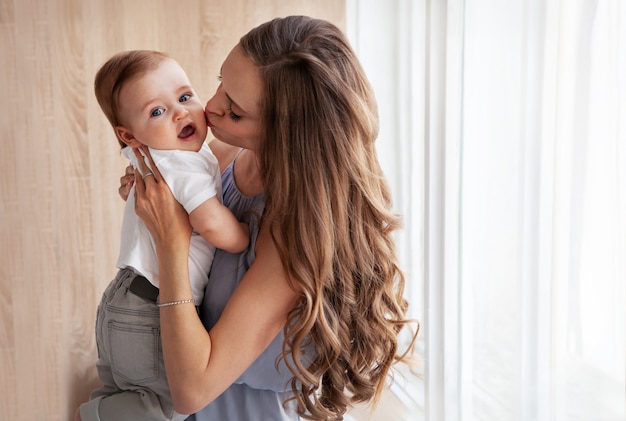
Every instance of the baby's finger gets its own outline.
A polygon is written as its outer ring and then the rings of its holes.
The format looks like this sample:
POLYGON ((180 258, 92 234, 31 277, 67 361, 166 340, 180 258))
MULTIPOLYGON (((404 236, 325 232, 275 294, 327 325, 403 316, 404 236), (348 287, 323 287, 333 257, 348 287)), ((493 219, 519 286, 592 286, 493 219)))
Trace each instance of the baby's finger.
POLYGON ((130 193, 130 191, 135 182, 135 178, 134 173, 124 175, 120 179, 120 187, 118 188, 118 192, 121 198, 126 201, 130 193))
POLYGON ((131 188, 134 184, 134 180, 131 181, 124 185, 121 185, 118 189, 118 193, 123 200, 126 201, 130 193, 131 188))

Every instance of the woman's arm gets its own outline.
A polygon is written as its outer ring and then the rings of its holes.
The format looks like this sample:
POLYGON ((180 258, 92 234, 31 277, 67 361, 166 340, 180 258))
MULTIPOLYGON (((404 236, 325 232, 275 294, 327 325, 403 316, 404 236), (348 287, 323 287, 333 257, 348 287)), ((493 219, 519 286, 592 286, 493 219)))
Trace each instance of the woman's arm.
POLYGON ((289 312, 295 305, 296 295, 288 285, 276 251, 268 233, 260 231, 257 243, 257 254, 256 259, 229 300, 218 322, 208 333, 202 328, 200 333, 197 327, 189 323, 189 316, 184 309, 170 307, 161 311, 161 324, 164 355, 174 406, 179 412, 186 413, 196 412, 215 399, 245 371, 271 342, 284 326, 289 312))
MULTIPOLYGON (((181 413, 195 413, 212 401, 234 382, 256 359, 285 325, 288 313, 296 304, 297 294, 289 287, 287 275, 270 234, 265 228, 260 230, 256 245, 256 259, 231 297, 216 325, 208 333, 201 322, 192 303, 161 307, 161 335, 164 357, 174 408, 181 413)), ((142 180, 140 175, 136 175, 136 212, 146 224, 154 239, 159 261, 160 281, 160 292, 159 299, 161 303, 184 300, 192 297, 189 279, 187 259, 191 227, 184 209, 176 202, 157 169, 154 176, 142 180)))

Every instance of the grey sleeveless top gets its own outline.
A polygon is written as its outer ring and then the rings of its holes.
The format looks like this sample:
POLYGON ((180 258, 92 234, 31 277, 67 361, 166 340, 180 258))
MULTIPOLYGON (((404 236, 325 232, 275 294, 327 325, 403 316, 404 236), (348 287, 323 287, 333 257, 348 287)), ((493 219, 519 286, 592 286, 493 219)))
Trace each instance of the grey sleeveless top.
MULTIPOLYGON (((201 411, 191 416, 188 420, 207 421, 223 420, 236 421, 299 420, 292 407, 284 408, 282 403, 292 395, 289 382, 292 376, 283 361, 276 368, 276 359, 281 354, 283 335, 282 330, 269 346, 247 370, 221 395, 201 411)), ((258 234, 259 220, 264 209, 265 197, 261 194, 251 197, 244 196, 234 183, 233 168, 236 157, 222 174, 222 183, 224 204, 230 209, 239 220, 249 224, 251 239, 249 248, 242 253, 234 254, 217 249, 209 276, 209 281, 205 291, 204 300, 200 308, 200 316, 207 330, 211 329, 217 321, 230 297, 255 258, 254 248, 258 234)))

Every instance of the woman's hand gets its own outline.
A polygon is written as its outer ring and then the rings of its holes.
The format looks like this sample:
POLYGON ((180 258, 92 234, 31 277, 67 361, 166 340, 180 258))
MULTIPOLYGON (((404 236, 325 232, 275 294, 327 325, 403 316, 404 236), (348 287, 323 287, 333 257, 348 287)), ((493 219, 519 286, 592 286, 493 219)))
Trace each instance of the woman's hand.
POLYGON ((134 184, 135 178, 135 173, 134 169, 132 165, 128 165, 125 170, 125 174, 120 178, 120 186, 118 192, 121 198, 126 201, 130 193, 131 188, 134 184))
POLYGON ((182 206, 177 202, 153 160, 147 148, 142 148, 142 151, 148 159, 152 170, 146 165, 143 157, 138 149, 133 149, 139 164, 139 169, 134 173, 135 193, 135 212, 143 221, 154 239, 159 260, 170 257, 170 254, 184 253, 185 257, 188 255, 190 238, 192 229, 190 224, 188 215, 182 206))

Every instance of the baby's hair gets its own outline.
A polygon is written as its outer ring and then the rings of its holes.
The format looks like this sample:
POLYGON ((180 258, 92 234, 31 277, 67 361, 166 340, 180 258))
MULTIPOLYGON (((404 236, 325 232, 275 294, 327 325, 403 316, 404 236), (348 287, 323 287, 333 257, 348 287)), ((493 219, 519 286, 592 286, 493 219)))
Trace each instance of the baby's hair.
MULTIPOLYGON (((119 120, 119 97, 122 87, 128 82, 142 75, 147 71, 152 70, 165 61, 172 59, 168 55, 162 52, 147 50, 131 50, 118 53, 111 57, 101 66, 96 75, 94 85, 95 95, 100 106, 113 128, 121 124, 119 120)), ((118 138, 121 148, 127 145, 118 138)))

